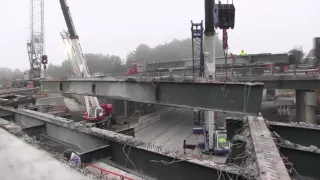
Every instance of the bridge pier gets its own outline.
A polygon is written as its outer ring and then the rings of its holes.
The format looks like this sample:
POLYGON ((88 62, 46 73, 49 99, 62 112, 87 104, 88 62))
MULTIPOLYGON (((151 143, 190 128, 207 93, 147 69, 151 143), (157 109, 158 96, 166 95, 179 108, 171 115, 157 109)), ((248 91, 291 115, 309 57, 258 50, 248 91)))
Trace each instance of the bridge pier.
POLYGON ((296 90, 296 114, 297 122, 304 122, 312 124, 316 124, 315 115, 316 97, 316 93, 311 91, 303 90, 296 90))

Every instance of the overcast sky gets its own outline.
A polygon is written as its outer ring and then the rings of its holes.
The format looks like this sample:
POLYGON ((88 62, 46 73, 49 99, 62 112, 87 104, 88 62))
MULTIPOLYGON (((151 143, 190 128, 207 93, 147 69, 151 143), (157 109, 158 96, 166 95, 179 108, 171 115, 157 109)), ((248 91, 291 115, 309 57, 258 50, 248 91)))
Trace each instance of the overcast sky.
MULTIPOLYGON (((142 42, 151 46, 167 42, 175 38, 181 39, 190 37, 190 20, 199 21, 204 19, 204 0, 68 0, 69 5, 84 53, 90 53, 115 54, 125 58, 126 54, 142 42)), ((248 53, 285 52, 297 45, 303 46, 304 50, 308 52, 312 45, 312 38, 320 35, 320 15, 318 11, 320 0, 307 0, 303 1, 293 0, 233 0, 236 7, 236 23, 234 30, 229 30, 229 43, 230 51, 237 53, 243 49, 248 53)), ((18 68, 22 70, 29 69, 26 43, 29 38, 29 0, 1 0, 0 20, 2 27, 0 31, 0 50, 1 56, 0 67, 18 68)), ((66 27, 58 0, 45 0, 45 50, 51 63, 60 64, 66 57, 59 32, 66 27)))

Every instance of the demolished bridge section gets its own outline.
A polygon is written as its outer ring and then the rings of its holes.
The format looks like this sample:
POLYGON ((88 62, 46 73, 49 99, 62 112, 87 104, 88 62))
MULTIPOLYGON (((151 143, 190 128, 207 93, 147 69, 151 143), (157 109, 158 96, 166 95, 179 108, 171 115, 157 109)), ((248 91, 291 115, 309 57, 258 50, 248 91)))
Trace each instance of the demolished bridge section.
POLYGON ((51 80, 42 81, 42 90, 46 92, 53 93, 72 94, 92 96, 102 97, 154 104, 159 104, 179 107, 194 108, 209 110, 230 112, 237 113, 244 113, 257 114, 260 110, 263 88, 263 84, 259 83, 242 83, 222 82, 212 81, 204 79, 199 79, 191 77, 171 77, 158 77, 154 78, 142 77, 100 77, 78 78, 70 78, 66 80, 55 81, 51 80))
MULTIPOLYGON (((219 179, 219 177, 228 177, 241 179, 245 179, 242 170, 234 166, 220 165, 205 159, 187 156, 170 151, 164 149, 151 143, 146 143, 139 139, 109 131, 91 127, 87 127, 67 119, 29 110, 0 107, 1 110, 13 113, 13 116, 9 119, 19 125, 23 125, 22 130, 28 125, 28 133, 34 125, 36 131, 44 134, 52 139, 56 139, 66 144, 70 144, 78 148, 83 159, 88 163, 102 159, 107 159, 106 163, 123 170, 142 177, 158 179, 182 179, 186 180, 190 179, 219 179), (38 131, 41 125, 42 131, 38 131)), ((4 120, 0 125, 3 128, 7 128, 8 121, 4 120)))

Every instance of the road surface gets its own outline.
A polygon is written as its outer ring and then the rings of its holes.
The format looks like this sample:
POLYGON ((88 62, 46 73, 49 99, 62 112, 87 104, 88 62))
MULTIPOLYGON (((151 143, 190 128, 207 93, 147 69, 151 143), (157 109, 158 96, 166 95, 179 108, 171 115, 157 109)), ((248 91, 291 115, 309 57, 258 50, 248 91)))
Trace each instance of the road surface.
MULTIPOLYGON (((186 143, 189 144, 197 145, 198 137, 197 135, 193 135, 192 130, 194 126, 193 121, 193 110, 187 109, 177 108, 177 109, 170 111, 166 113, 161 116, 161 120, 144 129, 135 133, 136 137, 146 142, 154 142, 155 145, 162 146, 167 150, 183 152, 183 141, 186 140, 186 143)), ((226 160, 226 156, 211 156, 201 155, 202 154, 200 149, 197 148, 193 151, 189 150, 185 151, 189 154, 195 155, 196 157, 200 156, 204 159, 209 159, 217 163, 224 163, 226 160)))

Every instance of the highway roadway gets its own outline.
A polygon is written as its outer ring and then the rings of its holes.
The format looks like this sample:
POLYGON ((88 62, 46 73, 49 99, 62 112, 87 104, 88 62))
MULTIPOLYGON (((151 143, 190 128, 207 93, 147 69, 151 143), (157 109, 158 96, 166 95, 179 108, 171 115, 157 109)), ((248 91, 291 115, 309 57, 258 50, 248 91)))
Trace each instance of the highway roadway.
POLYGON ((197 136, 192 134, 193 123, 192 119, 193 115, 191 110, 185 109, 178 109, 166 113, 162 116, 160 121, 136 133, 136 137, 141 139, 147 142, 153 142, 158 145, 163 145, 166 149, 171 150, 177 150, 181 151, 183 146, 183 140, 187 140, 187 143, 191 143, 196 144, 197 142, 197 136))
MULTIPOLYGON (((166 149, 172 151, 176 151, 182 153, 183 151, 183 142, 185 139, 187 144, 192 144, 197 145, 198 135, 193 135, 192 130, 194 126, 192 118, 193 116, 193 110, 188 109, 179 108, 168 112, 162 115, 160 121, 159 121, 144 129, 140 131, 135 134, 137 138, 144 140, 146 142, 153 142, 157 145, 162 146, 166 149)), ((227 160, 225 156, 206 156, 202 155, 201 157, 205 159, 209 158, 213 161, 217 163, 223 163, 227 160)), ((186 152, 196 157, 199 157, 201 153, 200 149, 196 148, 194 151, 188 150, 186 152)))

